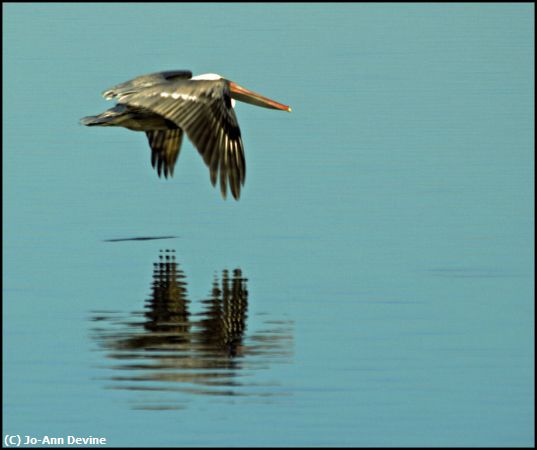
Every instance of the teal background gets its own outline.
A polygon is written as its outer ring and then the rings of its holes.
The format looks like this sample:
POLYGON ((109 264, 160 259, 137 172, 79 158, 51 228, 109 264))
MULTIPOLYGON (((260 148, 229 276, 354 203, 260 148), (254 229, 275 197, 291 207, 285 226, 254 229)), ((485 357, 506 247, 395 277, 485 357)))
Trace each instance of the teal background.
POLYGON ((3 4, 3 433, 37 436, 103 436, 114 446, 532 446, 534 440, 534 6, 529 4, 3 4), (117 333, 127 330, 121 321, 142 310, 151 288, 153 266, 162 250, 173 250, 186 278, 192 310, 201 310, 215 276, 238 267, 248 280, 247 345, 279 324, 284 339, 281 353, 245 355, 237 384, 206 396, 180 381, 170 385, 138 381, 136 390, 123 378, 138 373, 126 363, 110 359, 96 337, 95 316, 103 311, 120 316, 117 333), (241 201, 223 200, 210 183, 208 171, 192 145, 185 140, 173 180, 160 180, 151 167, 145 135, 124 130, 82 127, 78 119, 111 107, 99 94, 108 87, 141 74, 168 69, 191 69, 195 74, 214 72, 294 108, 291 114, 238 104, 236 110, 245 143, 247 175, 241 201), (140 236, 177 238, 162 240, 104 242, 140 236))

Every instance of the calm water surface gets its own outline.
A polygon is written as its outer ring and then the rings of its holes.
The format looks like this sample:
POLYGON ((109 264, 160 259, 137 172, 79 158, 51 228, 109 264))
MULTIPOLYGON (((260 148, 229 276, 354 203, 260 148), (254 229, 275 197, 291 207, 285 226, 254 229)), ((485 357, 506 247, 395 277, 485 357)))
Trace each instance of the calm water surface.
POLYGON ((359 4, 93 4, 3 5, 4 146, 3 159, 3 423, 4 435, 105 437, 114 446, 528 446, 534 443, 534 207, 534 6, 529 4, 407 5, 359 4), (245 145, 248 178, 240 201, 223 200, 210 183, 208 171, 193 146, 185 140, 173 180, 160 180, 152 169, 145 135, 124 130, 82 127, 77 120, 110 107, 99 95, 104 89, 140 74, 169 69, 215 72, 293 107, 292 115, 240 104, 236 107, 245 145))

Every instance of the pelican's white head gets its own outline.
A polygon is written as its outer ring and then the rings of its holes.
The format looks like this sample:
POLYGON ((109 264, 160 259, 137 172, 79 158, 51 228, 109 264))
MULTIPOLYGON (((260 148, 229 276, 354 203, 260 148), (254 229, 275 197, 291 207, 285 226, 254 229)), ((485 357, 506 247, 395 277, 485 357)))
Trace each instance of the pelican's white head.
POLYGON ((221 75, 213 73, 205 73, 207 74, 203 74, 192 77, 191 80, 219 80, 224 78, 221 75))

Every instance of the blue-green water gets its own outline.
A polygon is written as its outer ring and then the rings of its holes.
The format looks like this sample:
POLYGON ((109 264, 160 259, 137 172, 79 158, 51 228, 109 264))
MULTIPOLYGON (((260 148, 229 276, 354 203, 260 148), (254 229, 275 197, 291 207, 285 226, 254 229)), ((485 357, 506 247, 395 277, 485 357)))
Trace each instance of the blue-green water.
POLYGON ((3 146, 3 434, 35 437, 98 436, 115 446, 526 446, 534 444, 534 205, 534 6, 529 4, 87 4, 8 4, 3 6, 3 146), (185 140, 173 180, 159 180, 151 166, 145 135, 120 129, 82 127, 77 120, 111 106, 99 96, 104 89, 138 75, 171 68, 216 73, 293 107, 291 114, 238 104, 236 109, 246 147, 247 179, 240 201, 222 200, 196 150, 185 140))

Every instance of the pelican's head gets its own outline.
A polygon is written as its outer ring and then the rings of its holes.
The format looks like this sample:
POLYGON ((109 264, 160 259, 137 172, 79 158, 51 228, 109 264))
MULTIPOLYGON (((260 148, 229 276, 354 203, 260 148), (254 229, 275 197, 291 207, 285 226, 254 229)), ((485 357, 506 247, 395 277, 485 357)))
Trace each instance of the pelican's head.
MULTIPOLYGON (((289 106, 285 105, 263 96, 262 95, 247 89, 230 80, 225 80, 228 81, 232 99, 232 106, 234 106, 234 100, 236 100, 254 105, 271 109, 276 109, 291 112, 291 108, 289 106)), ((213 73, 207 73, 190 78, 193 80, 220 80, 225 78, 220 75, 213 73)))

